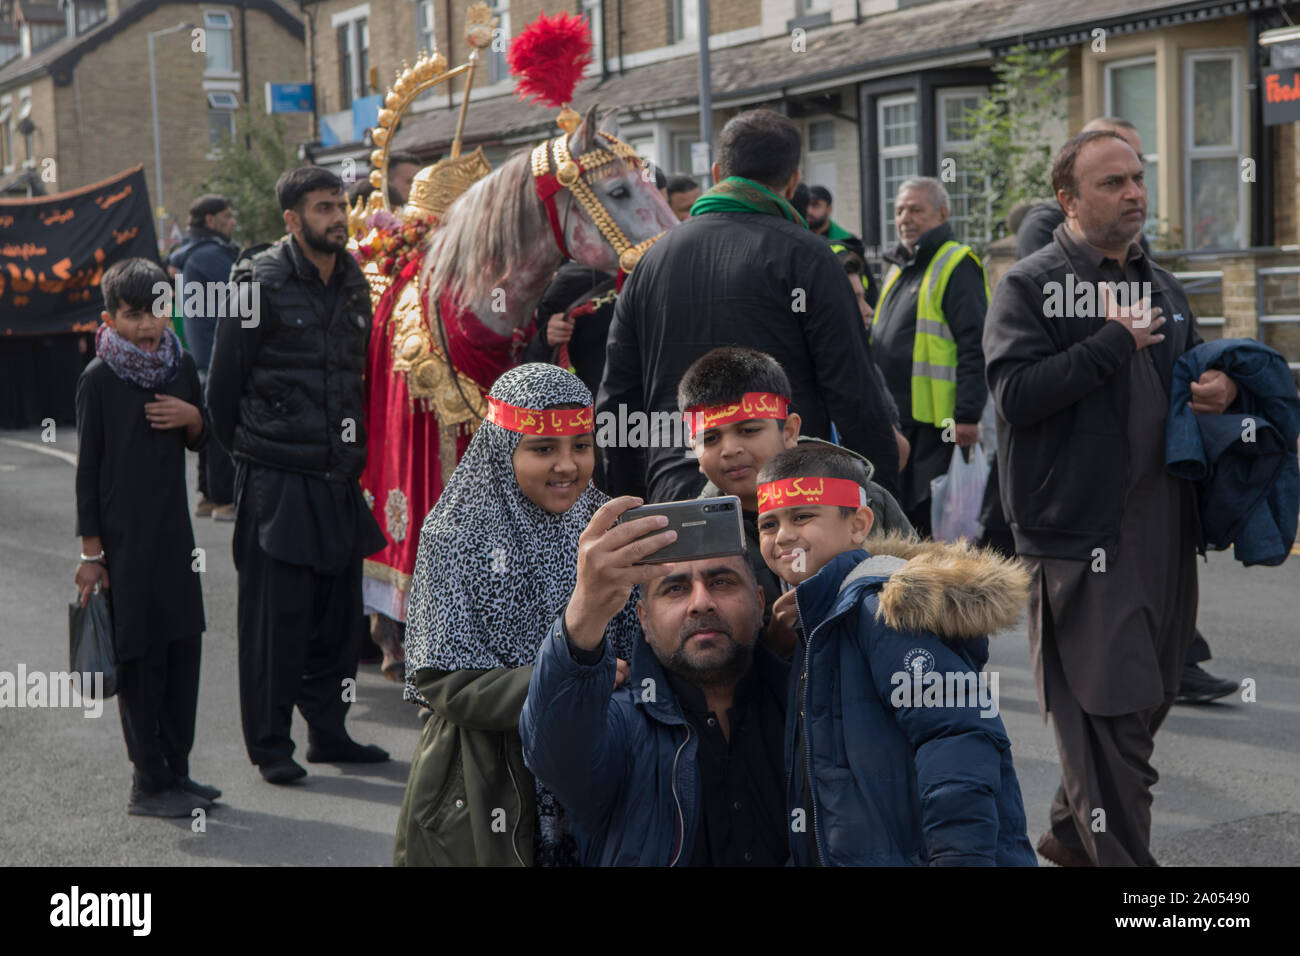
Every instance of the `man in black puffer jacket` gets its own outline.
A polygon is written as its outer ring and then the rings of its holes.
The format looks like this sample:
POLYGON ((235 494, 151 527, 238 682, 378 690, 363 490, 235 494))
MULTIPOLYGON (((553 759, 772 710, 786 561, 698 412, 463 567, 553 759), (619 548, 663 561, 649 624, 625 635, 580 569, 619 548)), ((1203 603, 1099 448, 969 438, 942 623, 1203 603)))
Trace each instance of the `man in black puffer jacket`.
POLYGON ((346 198, 339 178, 320 167, 301 167, 284 173, 275 185, 289 236, 234 266, 231 277, 238 291, 217 330, 207 391, 216 436, 237 462, 234 559, 238 574, 238 633, 241 713, 247 751, 269 783, 287 783, 306 774, 292 758, 291 719, 295 703, 309 725, 308 762, 373 762, 387 759, 386 751, 352 742, 343 725, 348 705, 341 691, 345 679, 355 679, 362 610, 361 574, 363 558, 385 546, 384 538, 363 499, 358 480, 367 459, 363 375, 371 324, 369 286, 354 259, 347 253, 346 198))

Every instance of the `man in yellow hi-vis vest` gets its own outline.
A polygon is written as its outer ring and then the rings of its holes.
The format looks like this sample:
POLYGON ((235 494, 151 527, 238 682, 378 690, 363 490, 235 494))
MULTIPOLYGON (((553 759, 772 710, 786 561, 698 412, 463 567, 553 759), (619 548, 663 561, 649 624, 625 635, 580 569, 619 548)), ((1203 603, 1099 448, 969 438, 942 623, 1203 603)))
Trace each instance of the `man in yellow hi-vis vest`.
POLYGON ((895 201, 895 223, 901 243, 882 257, 891 265, 871 324, 872 350, 900 412, 900 430, 911 446, 911 454, 901 474, 900 503, 918 532, 930 534, 930 480, 947 472, 954 445, 969 446, 978 441, 980 419, 987 397, 981 340, 989 293, 983 266, 970 247, 956 241, 949 219, 950 202, 945 188, 936 178, 916 177, 902 182, 895 201))

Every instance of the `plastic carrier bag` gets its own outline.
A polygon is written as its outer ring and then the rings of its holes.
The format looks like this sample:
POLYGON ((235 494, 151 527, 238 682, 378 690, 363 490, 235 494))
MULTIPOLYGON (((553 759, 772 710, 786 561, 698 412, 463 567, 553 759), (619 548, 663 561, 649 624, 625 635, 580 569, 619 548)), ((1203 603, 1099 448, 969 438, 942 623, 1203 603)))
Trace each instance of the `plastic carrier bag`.
POLYGON ((989 465, 982 446, 978 442, 970 446, 971 454, 968 462, 960 446, 955 446, 948 473, 931 480, 931 513, 932 535, 935 540, 952 541, 963 537, 974 541, 979 535, 979 518, 988 477, 989 465))
POLYGON ((77 600, 69 605, 69 670, 73 673, 103 673, 103 700, 115 696, 117 679, 116 659, 112 641, 111 613, 107 596, 97 587, 90 595, 84 608, 77 600))

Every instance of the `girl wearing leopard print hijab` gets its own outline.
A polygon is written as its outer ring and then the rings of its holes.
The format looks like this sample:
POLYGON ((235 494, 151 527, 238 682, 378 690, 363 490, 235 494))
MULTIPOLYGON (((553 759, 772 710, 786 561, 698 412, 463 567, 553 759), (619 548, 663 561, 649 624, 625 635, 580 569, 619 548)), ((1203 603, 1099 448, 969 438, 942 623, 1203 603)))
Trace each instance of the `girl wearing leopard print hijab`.
MULTIPOLYGON (((503 374, 488 394, 488 413, 422 529, 410 592, 406 637, 406 698, 432 709, 415 752, 399 820, 394 865, 577 865, 577 850, 561 808, 524 766, 518 724, 536 655, 550 624, 564 608, 576 582, 578 537, 607 498, 590 483, 595 461, 591 393, 575 375, 551 364, 526 364, 503 374)), ((638 629, 633 596, 607 632, 620 658, 629 659, 638 629)))

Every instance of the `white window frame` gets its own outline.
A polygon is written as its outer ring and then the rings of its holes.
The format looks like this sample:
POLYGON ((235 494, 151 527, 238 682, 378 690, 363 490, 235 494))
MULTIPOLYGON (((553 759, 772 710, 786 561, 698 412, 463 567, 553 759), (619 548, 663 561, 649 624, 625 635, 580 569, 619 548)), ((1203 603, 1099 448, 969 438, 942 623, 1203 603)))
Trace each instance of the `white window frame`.
POLYGON ((602 56, 603 39, 602 41, 603 26, 601 12, 602 5, 601 0, 581 0, 581 15, 586 17, 591 31, 592 47, 592 63, 587 72, 592 73, 599 73, 603 67, 602 56))
MULTIPOLYGON (((229 117, 230 131, 230 139, 234 139, 236 131, 235 122, 235 112, 239 107, 239 100, 235 93, 231 91, 216 90, 206 92, 209 111, 209 131, 211 127, 211 113, 215 111, 226 111, 229 117)), ((211 145, 209 145, 208 158, 215 157, 216 153, 211 145)))
POLYGON ((0 143, 0 164, 6 173, 14 170, 13 139, 12 135, 13 131, 11 119, 12 115, 11 99, 7 98, 0 106, 0 135, 3 139, 0 143))
POLYGON ((510 7, 509 0, 488 0, 492 16, 498 18, 497 30, 501 30, 501 35, 505 42, 506 51, 496 52, 489 46, 485 52, 485 78, 487 87, 511 82, 507 57, 507 53, 511 36, 510 7))
MULTIPOLYGON (((1191 171, 1194 159, 1239 159, 1244 153, 1244 121, 1242 81, 1243 63, 1243 50, 1237 46, 1183 51, 1183 171, 1184 246, 1189 247, 1192 240, 1190 229, 1193 222, 1191 171), (1231 61, 1232 90, 1230 95, 1233 140, 1230 146, 1195 146, 1193 66, 1199 60, 1225 60, 1231 61)), ((1248 246, 1249 231, 1247 193, 1238 175, 1237 180, 1238 208, 1237 241, 1240 248, 1248 246)))
POLYGON ((698 11, 698 0, 673 0, 672 11, 673 43, 683 43, 698 40, 699 34, 698 11))
MULTIPOLYGON (((945 87, 936 91, 936 114, 935 118, 937 155, 939 167, 935 174, 941 178, 942 172, 942 164, 949 154, 958 156, 970 147, 971 141, 960 141, 956 146, 950 147, 947 131, 946 102, 953 99, 982 98, 989 94, 986 86, 965 86, 963 87, 945 87)), ((984 192, 986 208, 986 222, 988 208, 991 204, 990 190, 986 181, 984 192)), ((961 241, 987 241, 990 237, 986 235, 981 237, 968 236, 961 241)), ((957 183, 949 184, 945 183, 945 189, 957 183)), ((950 218, 954 211, 950 209, 950 218)), ((951 198, 952 190, 948 190, 951 198)))
POLYGON ((235 68, 235 53, 233 39, 233 18, 229 12, 224 10, 203 10, 203 26, 206 34, 211 34, 219 31, 227 34, 228 47, 230 52, 230 66, 226 68, 213 68, 208 65, 207 55, 205 51, 205 76, 238 76, 239 72, 235 68), (225 23, 220 23, 223 18, 225 23))
POLYGON ((418 0, 415 6, 416 24, 416 52, 417 56, 422 52, 427 51, 431 57, 436 48, 436 32, 437 20, 434 0, 418 0), (428 26, 426 31, 424 20, 427 11, 428 26))
POLYGON ((805 125, 805 138, 804 155, 802 164, 805 174, 803 178, 810 186, 819 184, 829 188, 834 195, 839 192, 837 149, 838 136, 834 118, 823 115, 810 117, 805 125), (821 123, 827 123, 831 126, 832 142, 831 148, 814 150, 812 146, 812 126, 821 123), (831 171, 829 175, 818 175, 817 171, 824 165, 829 165, 831 171))
POLYGON ((350 57, 348 83, 348 90, 340 89, 340 105, 346 96, 347 105, 340 108, 350 110, 353 102, 365 94, 366 77, 361 75, 360 63, 361 41, 358 28, 359 22, 364 19, 368 22, 370 14, 370 3, 365 3, 331 15, 332 42, 337 45, 339 29, 346 29, 350 57))
POLYGON ((12 172, 16 166, 14 144, 14 126, 12 114, 13 94, 7 94, 0 97, 0 121, 3 125, 5 131, 8 151, 4 157, 5 164, 3 168, 3 172, 12 172))
MULTIPOLYGON (((24 160, 21 165, 25 168, 35 167, 36 159, 34 155, 34 132, 22 133, 24 148, 24 160)), ((32 111, 32 100, 29 92, 24 92, 20 97, 20 104, 17 116, 18 122, 29 118, 32 111)), ((11 136, 10 148, 13 148, 11 136)))
MULTIPOLYGON (((1109 61, 1104 64, 1103 115, 1112 116, 1120 115, 1113 105, 1112 70, 1128 67, 1150 65, 1159 71, 1158 59, 1155 53, 1151 52, 1137 56, 1109 61)), ((1157 191, 1157 206, 1155 210, 1148 209, 1148 218, 1143 227, 1143 232, 1152 238, 1159 233, 1161 213, 1163 208, 1167 220, 1169 198, 1157 191)), ((1156 181, 1158 186, 1158 174, 1161 157, 1158 151, 1150 151, 1152 146, 1159 144, 1146 141, 1149 137, 1143 139, 1144 152, 1141 158, 1144 165, 1144 180, 1151 164, 1156 166, 1156 181)))
POLYGON ((106 4, 99 2, 88 4, 83 0, 60 0, 60 5, 66 9, 66 35, 72 37, 82 35, 107 18, 106 4), (101 12, 104 14, 91 20, 86 15, 89 11, 101 12), (79 26, 80 21, 84 19, 88 20, 84 26, 79 26))
POLYGON ((882 190, 881 201, 881 246, 889 246, 888 238, 894 223, 894 207, 896 196, 883 194, 886 181, 885 160, 912 156, 916 157, 919 171, 919 160, 921 111, 917 93, 910 92, 881 97, 876 101, 877 121, 878 181, 882 190), (884 146, 885 125, 884 118, 887 107, 913 104, 915 115, 916 139, 910 146, 884 146))
POLYGON ((663 167, 668 175, 682 174, 694 177, 701 175, 692 172, 690 161, 690 146, 699 141, 699 131, 669 131, 669 165, 663 167), (687 146, 685 167, 680 169, 674 168, 679 165, 679 151, 684 142, 687 146))
MULTIPOLYGON (((416 57, 426 52, 432 56, 437 49, 437 14, 435 0, 415 0, 416 57), (424 11, 428 11, 428 30, 424 29, 424 11)), ((426 109, 439 90, 435 87, 431 87, 418 95, 412 106, 414 110, 426 109)))
POLYGON ((835 152, 837 138, 834 117, 810 117, 807 123, 807 142, 806 151, 810 153, 815 152, 835 152), (829 149, 813 149, 813 125, 829 125, 831 132, 832 144, 829 149))
POLYGON ((333 31, 343 25, 364 17, 368 18, 370 14, 370 3, 363 3, 356 6, 331 14, 330 26, 333 31))

